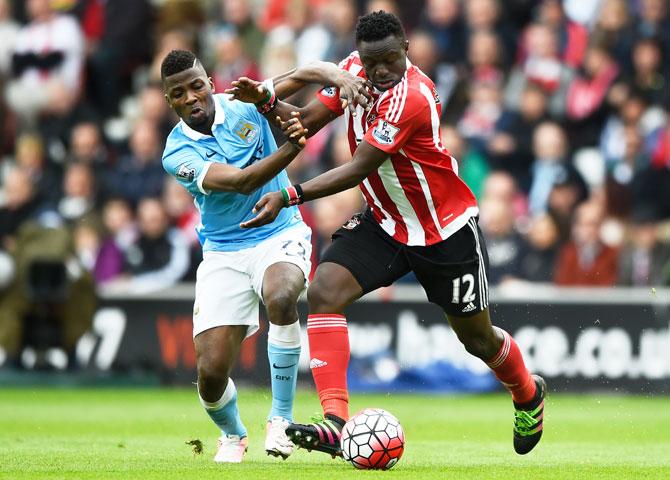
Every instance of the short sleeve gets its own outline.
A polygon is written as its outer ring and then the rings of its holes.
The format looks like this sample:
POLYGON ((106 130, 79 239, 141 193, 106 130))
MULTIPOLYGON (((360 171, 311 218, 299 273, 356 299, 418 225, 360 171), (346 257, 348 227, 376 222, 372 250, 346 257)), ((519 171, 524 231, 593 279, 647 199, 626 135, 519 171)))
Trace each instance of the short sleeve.
POLYGON ((339 96, 339 89, 333 86, 329 86, 324 88, 317 92, 316 96, 318 100, 326 106, 330 110, 334 113, 339 116, 344 112, 342 108, 341 103, 339 96))
POLYGON ((204 160, 196 151, 191 148, 183 148, 170 154, 163 159, 163 166, 167 173, 171 175, 193 195, 200 193, 207 195, 211 192, 204 189, 203 182, 208 170, 212 163, 204 160))
POLYGON ((392 154, 397 153, 412 137, 419 128, 427 122, 430 123, 430 116, 429 106, 425 97, 413 89, 394 88, 382 100, 378 108, 377 118, 372 123, 364 135, 364 140, 383 151, 392 154))
MULTIPOLYGON (((339 94, 339 89, 333 86, 327 86, 317 92, 316 96, 318 100, 334 113, 339 116, 344 113, 339 94)), ((338 65, 339 68, 356 75, 363 71, 362 67, 357 64, 358 60, 358 56, 357 52, 352 52, 349 56, 342 60, 338 65)))

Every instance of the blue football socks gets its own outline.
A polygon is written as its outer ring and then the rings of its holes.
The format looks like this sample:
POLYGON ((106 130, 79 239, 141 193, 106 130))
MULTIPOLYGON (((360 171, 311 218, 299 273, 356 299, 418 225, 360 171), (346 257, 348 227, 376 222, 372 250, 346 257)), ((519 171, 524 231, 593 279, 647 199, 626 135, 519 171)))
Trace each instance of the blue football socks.
POLYGON ((282 326, 270 324, 268 336, 268 357, 270 366, 272 393, 272 404, 268 419, 278 416, 292 422, 292 415, 298 369, 298 364, 301 350, 300 345, 300 331, 299 322, 290 325, 282 326))
POLYGON ((247 431, 241 420, 237 404, 237 392, 233 380, 229 378, 227 386, 221 398, 215 402, 207 402, 199 396, 201 403, 210 417, 219 428, 224 436, 229 435, 236 435, 241 438, 247 436, 247 431))

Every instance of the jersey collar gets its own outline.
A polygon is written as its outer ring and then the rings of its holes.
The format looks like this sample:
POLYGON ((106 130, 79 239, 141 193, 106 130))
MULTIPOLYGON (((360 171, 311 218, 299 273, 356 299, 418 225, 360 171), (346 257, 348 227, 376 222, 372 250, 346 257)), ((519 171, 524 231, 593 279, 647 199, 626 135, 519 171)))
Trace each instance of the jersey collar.
MULTIPOLYGON (((216 126, 224 123, 225 119, 225 112, 216 95, 214 95, 215 115, 213 124, 212 129, 216 126)), ((190 127, 182 120, 180 122, 181 124, 182 132, 189 138, 195 141, 201 140, 203 138, 209 137, 209 136, 196 131, 190 127)))

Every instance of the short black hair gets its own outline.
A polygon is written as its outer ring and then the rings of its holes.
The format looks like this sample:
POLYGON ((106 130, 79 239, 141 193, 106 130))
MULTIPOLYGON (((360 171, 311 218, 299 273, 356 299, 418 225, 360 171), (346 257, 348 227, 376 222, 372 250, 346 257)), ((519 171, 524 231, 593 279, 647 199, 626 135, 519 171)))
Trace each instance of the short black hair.
POLYGON ((200 63, 194 53, 186 50, 171 50, 163 60, 161 66, 161 79, 163 80, 169 76, 176 74, 195 66, 200 63))
POLYGON ((382 40, 391 35, 395 36, 401 40, 405 40, 405 32, 399 19, 393 14, 381 10, 359 17, 356 27, 355 41, 357 43, 364 41, 368 42, 382 40))

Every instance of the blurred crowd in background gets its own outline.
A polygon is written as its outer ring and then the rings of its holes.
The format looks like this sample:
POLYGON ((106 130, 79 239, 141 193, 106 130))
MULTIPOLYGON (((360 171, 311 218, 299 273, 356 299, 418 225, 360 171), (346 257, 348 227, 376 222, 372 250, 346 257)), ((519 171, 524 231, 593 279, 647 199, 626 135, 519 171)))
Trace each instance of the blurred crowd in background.
MULTIPOLYGON (((262 80, 315 60, 340 61, 354 49, 354 28, 359 14, 379 10, 394 12, 402 19, 410 42, 409 59, 434 80, 442 103, 442 140, 460 164, 460 174, 480 200, 480 225, 488 240, 491 285, 528 281, 573 285, 670 285, 670 35, 670 5, 660 0, 0 0, 0 346, 11 352, 26 317, 38 322, 57 305, 67 327, 61 332, 65 346, 71 345, 91 322, 85 313, 95 309, 95 289, 148 292, 193 279, 201 255, 194 228, 200 222, 190 195, 163 172, 160 159, 165 138, 177 120, 164 101, 159 72, 162 59, 172 49, 191 49, 201 58, 220 92, 241 75, 262 80)), ((316 135, 288 170, 294 183, 351 160, 343 122, 338 120, 316 135)), ((304 217, 313 228, 316 258, 329 245, 331 233, 364 205, 360 193, 352 190, 302 206, 304 217)), ((313 97, 313 88, 289 100, 302 105, 313 97)))

